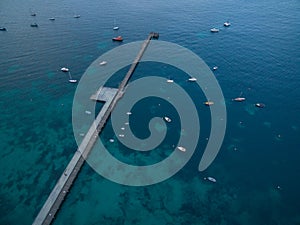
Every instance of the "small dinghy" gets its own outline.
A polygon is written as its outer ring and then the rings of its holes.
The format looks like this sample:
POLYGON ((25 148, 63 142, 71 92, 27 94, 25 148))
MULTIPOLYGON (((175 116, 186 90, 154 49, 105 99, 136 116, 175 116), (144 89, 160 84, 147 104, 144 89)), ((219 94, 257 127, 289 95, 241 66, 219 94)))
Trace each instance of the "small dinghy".
POLYGON ((213 33, 215 33, 219 32, 219 29, 215 28, 213 28, 209 30, 213 33))
POLYGON ((69 74, 69 82, 72 83, 77 83, 77 80, 72 78, 70 71, 69 74))
POLYGON ((198 80, 194 77, 192 77, 187 80, 193 82, 197 81, 198 80))
POLYGON ((169 117, 165 116, 164 119, 166 122, 170 123, 171 121, 171 119, 169 117))
POLYGON ((265 106, 265 104, 261 103, 256 103, 255 106, 259 108, 264 108, 265 106))
POLYGON ((203 103, 205 104, 203 105, 210 106, 214 104, 214 102, 212 101, 207 101, 203 103))
POLYGON ((63 72, 69 72, 69 69, 65 67, 62 67, 61 70, 63 72))
POLYGON ((226 21, 225 23, 224 21, 224 27, 229 27, 231 25, 230 22, 226 21))
POLYGON ((186 152, 186 148, 182 147, 183 146, 178 146, 177 149, 183 152, 186 152))
POLYGON ((211 182, 216 183, 216 179, 212 177, 205 177, 204 180, 207 180, 211 182))
POLYGON ((238 98, 234 98, 233 101, 240 102, 242 102, 246 100, 246 98, 242 97, 236 97, 238 98))
POLYGON ((107 64, 107 61, 103 61, 98 64, 101 66, 103 66, 107 64))
POLYGON ((120 36, 112 38, 113 41, 122 42, 123 40, 122 36, 120 36))

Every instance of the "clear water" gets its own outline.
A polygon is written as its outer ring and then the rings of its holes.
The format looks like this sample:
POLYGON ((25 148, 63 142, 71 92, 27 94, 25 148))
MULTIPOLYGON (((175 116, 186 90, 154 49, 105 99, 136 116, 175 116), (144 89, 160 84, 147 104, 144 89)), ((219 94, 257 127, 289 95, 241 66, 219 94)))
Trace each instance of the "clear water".
MULTIPOLYGON (((220 153, 212 165, 203 173, 197 172, 197 165, 208 130, 204 132, 197 152, 183 170, 165 182, 147 187, 128 187, 113 183, 99 176, 88 165, 84 166, 53 224, 258 224, 300 224, 299 166, 300 108, 299 74, 300 70, 300 5, 298 0, 281 1, 277 0, 255 1, 232 0, 226 1, 215 0, 211 1, 144 1, 83 1, 15 1, 1 0, 0 5, 0 26, 7 27, 7 32, 0 32, 0 156, 0 224, 31 224, 76 149, 76 144, 72 133, 71 108, 76 85, 69 84, 67 75, 58 71, 64 66, 71 68, 73 77, 78 80, 87 68, 97 57, 118 45, 110 40, 113 35, 112 27, 115 19, 126 42, 144 40, 150 31, 159 31, 161 40, 170 41, 188 48, 197 54, 211 67, 217 64, 219 68, 215 73, 227 102, 228 123, 226 136, 220 153), (239 96, 241 92, 248 99, 240 104, 232 103, 231 98, 239 96), (204 176, 214 176, 217 180, 216 185, 203 180, 204 176), (209 29, 216 26, 222 28, 219 34, 210 34, 209 29), (265 102, 266 108, 258 109, 252 105, 256 102, 265 102), (227 29, 221 26, 228 19, 233 25, 227 29), (39 23, 38 29, 29 26, 34 22, 39 23), (82 18, 74 19, 73 14, 80 14, 82 18), (30 12, 37 12, 37 17, 31 17, 30 12), (55 17, 56 21, 49 21, 49 17, 55 17)), ((199 108, 203 109, 202 120, 206 120, 207 108, 202 108, 203 96, 199 95, 199 108)), ((136 70, 136 76, 149 73, 147 65, 136 70)), ((109 137, 111 130, 106 129, 101 138, 109 137)), ((191 95, 198 96, 195 91, 190 89, 191 95)), ((119 150, 117 143, 112 147, 119 150)))

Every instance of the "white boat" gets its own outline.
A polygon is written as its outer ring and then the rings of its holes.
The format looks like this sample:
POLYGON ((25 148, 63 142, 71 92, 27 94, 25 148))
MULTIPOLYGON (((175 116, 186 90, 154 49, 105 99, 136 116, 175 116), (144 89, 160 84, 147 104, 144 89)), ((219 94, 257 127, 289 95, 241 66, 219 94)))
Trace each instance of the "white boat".
POLYGON ((164 119, 166 122, 170 123, 171 121, 171 119, 169 117, 165 116, 164 119))
POLYGON ((116 26, 116 20, 114 20, 114 23, 113 30, 119 30, 119 28, 120 27, 116 26))
POLYGON ((214 71, 218 69, 217 65, 216 67, 215 65, 213 68, 214 71))
POLYGON ((167 83, 173 83, 175 81, 171 79, 169 79, 168 78, 167 83))
POLYGON ((86 110, 85 113, 90 115, 91 113, 91 111, 86 110))
POLYGON ((190 78, 187 80, 193 82, 198 80, 194 77, 190 78))
POLYGON ((238 98, 234 98, 233 101, 240 102, 245 101, 247 99, 243 97, 236 97, 238 98))
POLYGON ((69 72, 69 69, 65 67, 64 67, 60 69, 62 70, 60 71, 65 72, 69 72))
POLYGON ((183 146, 178 146, 177 149, 183 152, 186 152, 186 148, 182 147, 183 146))
POLYGON ((53 17, 49 18, 49 20, 54 21, 55 19, 56 18, 53 17))
POLYGON ((80 18, 80 15, 74 15, 74 18, 80 18))
POLYGON ((75 79, 73 79, 70 72, 68 72, 69 74, 69 82, 72 83, 76 83, 78 81, 75 79))
POLYGON ((128 115, 129 115, 133 114, 130 112, 125 113, 128 115))
POLYGON ((114 139, 110 138, 112 139, 109 139, 109 142, 112 143, 114 142, 114 139))
POLYGON ((229 27, 231 25, 230 22, 226 21, 224 24, 225 27, 229 27))
POLYGON ((98 64, 101 66, 108 64, 107 63, 107 61, 103 61, 98 64))
POLYGON ((215 33, 219 32, 219 29, 218 28, 213 28, 209 30, 213 33, 215 33))
POLYGON ((255 106, 259 108, 264 108, 265 106, 265 104, 261 103, 256 103, 255 106))
POLYGON ((203 105, 210 106, 214 104, 214 102, 212 101, 207 101, 203 103, 205 104, 203 105))
POLYGON ((206 177, 203 179, 210 181, 214 183, 216 183, 216 179, 212 177, 206 177))

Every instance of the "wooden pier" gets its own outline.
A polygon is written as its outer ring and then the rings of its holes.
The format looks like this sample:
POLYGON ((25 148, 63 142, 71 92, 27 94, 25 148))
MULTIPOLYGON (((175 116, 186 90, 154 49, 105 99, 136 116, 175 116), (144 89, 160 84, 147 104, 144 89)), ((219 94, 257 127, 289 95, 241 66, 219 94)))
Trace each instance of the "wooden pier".
POLYGON ((91 100, 104 101, 105 103, 80 145, 53 189, 34 221, 32 225, 48 225, 52 223, 55 217, 71 187, 86 159, 96 142, 99 134, 102 130, 104 126, 111 114, 115 106, 118 101, 123 95, 127 84, 130 78, 134 72, 152 38, 157 39, 160 34, 152 32, 148 36, 148 38, 144 41, 138 54, 134 60, 129 70, 122 81, 118 89, 103 87, 100 88, 95 94, 91 96, 91 100))

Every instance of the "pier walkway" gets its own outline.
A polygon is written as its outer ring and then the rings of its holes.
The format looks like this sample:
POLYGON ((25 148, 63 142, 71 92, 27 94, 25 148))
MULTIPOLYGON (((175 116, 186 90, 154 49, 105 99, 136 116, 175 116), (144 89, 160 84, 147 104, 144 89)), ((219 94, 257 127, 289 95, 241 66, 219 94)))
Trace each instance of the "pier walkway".
POLYGON ((69 191, 81 168, 96 142, 99 134, 102 130, 117 102, 123 95, 125 91, 125 88, 130 78, 134 72, 152 38, 158 38, 158 33, 151 32, 146 40, 144 41, 138 54, 134 60, 129 70, 122 81, 118 89, 104 87, 100 87, 100 89, 95 94, 91 96, 91 100, 104 101, 105 103, 80 145, 53 189, 34 221, 32 225, 48 225, 52 223, 55 217, 55 216, 69 191))

